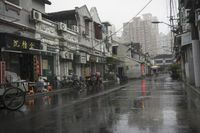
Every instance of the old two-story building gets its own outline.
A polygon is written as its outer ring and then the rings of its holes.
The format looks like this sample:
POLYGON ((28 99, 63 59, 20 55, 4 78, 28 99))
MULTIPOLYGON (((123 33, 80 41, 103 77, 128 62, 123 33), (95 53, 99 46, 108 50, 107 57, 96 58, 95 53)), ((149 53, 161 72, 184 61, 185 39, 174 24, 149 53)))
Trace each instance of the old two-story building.
POLYGON ((0 1, 1 9, 0 25, 1 53, 1 61, 3 61, 7 70, 17 73, 21 78, 30 81, 36 81, 40 75, 42 76, 52 83, 53 83, 55 76, 62 78, 73 73, 84 77, 96 72, 100 72, 103 78, 109 64, 113 62, 109 62, 109 58, 112 58, 112 36, 109 27, 112 25, 107 22, 101 22, 96 8, 94 7, 89 11, 86 5, 80 7, 76 7, 72 10, 62 11, 51 13, 45 13, 45 4, 51 4, 51 2, 47 0, 40 1, 38 0, 29 0, 25 2, 8 0, 0 1))
POLYGON ((22 79, 30 81, 37 81, 39 74, 47 78, 47 80, 52 81, 53 79, 53 75, 59 74, 59 68, 57 68, 59 57, 58 41, 57 30, 57 26, 55 23, 45 19, 44 15, 45 13, 45 4, 51 4, 51 2, 47 0, 28 0, 24 1, 20 0, 2 0, 0 3, 1 8, 0 9, 0 31, 1 53, 1 61, 5 63, 5 68, 9 71, 15 72, 22 79))
POLYGON ((58 23, 60 31, 59 34, 61 37, 59 41, 60 41, 60 60, 61 78, 70 74, 70 73, 74 73, 78 75, 78 76, 82 76, 84 77, 90 75, 90 74, 96 72, 100 72, 102 75, 104 72, 105 57, 103 54, 105 47, 103 46, 105 46, 102 40, 102 25, 97 12, 96 8, 92 8, 90 12, 85 4, 84 6, 80 7, 75 7, 75 9, 71 10, 57 12, 49 13, 47 14, 49 19, 58 23))
POLYGON ((150 69, 151 63, 147 62, 149 61, 149 59, 147 55, 142 53, 140 43, 126 42, 125 42, 122 40, 118 39, 118 41, 114 40, 112 42, 112 56, 116 58, 115 59, 116 64, 113 63, 111 64, 118 75, 120 77, 126 77, 129 79, 140 78, 146 75, 150 74, 150 69))

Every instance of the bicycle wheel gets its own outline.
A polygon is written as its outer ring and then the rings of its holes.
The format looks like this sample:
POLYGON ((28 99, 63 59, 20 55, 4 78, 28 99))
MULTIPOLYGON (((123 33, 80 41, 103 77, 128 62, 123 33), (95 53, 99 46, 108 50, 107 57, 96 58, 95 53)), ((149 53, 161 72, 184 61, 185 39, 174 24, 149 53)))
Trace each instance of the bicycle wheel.
POLYGON ((12 88, 9 88, 4 92, 3 97, 3 103, 6 108, 10 110, 16 110, 23 106, 25 102, 25 91, 24 93, 21 89, 14 87, 10 87, 12 88))

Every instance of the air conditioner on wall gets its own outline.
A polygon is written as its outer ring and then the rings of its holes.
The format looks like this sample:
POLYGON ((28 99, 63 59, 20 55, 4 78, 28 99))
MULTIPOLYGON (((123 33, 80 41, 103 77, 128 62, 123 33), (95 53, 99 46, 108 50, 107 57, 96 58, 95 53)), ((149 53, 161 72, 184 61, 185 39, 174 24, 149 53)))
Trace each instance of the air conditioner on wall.
POLYGON ((42 43, 41 46, 42 44, 42 50, 47 51, 47 45, 42 43))
POLYGON ((79 32, 78 26, 74 25, 72 25, 72 30, 76 32, 79 32))
POLYGON ((58 25, 58 30, 65 31, 67 31, 67 25, 65 23, 59 22, 58 25))
POLYGON ((36 10, 32 10, 32 19, 39 21, 42 21, 42 13, 36 10))
POLYGON ((67 51, 62 51, 61 50, 60 55, 62 59, 67 59, 66 56, 67 58, 66 54, 67 56, 67 51))
POLYGON ((68 59, 74 60, 73 59, 73 53, 68 53, 68 59))
POLYGON ((73 53, 71 53, 67 51, 63 51, 59 53, 61 54, 60 55, 62 59, 68 59, 73 60, 73 53))

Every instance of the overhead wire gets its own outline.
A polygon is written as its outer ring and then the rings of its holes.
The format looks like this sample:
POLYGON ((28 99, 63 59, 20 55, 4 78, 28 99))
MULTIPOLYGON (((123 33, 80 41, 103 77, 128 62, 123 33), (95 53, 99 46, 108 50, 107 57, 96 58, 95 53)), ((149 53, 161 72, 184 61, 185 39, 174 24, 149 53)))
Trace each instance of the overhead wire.
MULTIPOLYGON (((108 38, 110 38, 114 35, 119 32, 126 26, 131 23, 134 19, 135 18, 149 5, 153 0, 148 0, 150 1, 146 4, 145 5, 140 11, 139 9, 139 12, 131 19, 125 24, 123 25, 125 26, 123 26, 107 37, 108 38)), ((104 42, 104 40, 94 46, 92 47, 94 48, 99 45, 103 42, 104 42)))

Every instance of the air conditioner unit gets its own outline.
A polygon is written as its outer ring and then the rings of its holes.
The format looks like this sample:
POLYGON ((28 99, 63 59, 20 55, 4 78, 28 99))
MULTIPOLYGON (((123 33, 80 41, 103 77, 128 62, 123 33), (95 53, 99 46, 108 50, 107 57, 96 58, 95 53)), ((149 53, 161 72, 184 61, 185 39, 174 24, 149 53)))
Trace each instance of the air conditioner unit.
POLYGON ((74 25, 72 25, 72 30, 76 32, 79 32, 78 26, 74 25))
POLYGON ((70 53, 69 51, 68 55, 68 59, 73 60, 73 53, 70 53))
POLYGON ((39 21, 42 21, 42 13, 38 11, 34 10, 32 12, 32 19, 39 21))
POLYGON ((58 30, 65 31, 67 31, 67 25, 65 23, 59 22, 58 25, 58 30))
POLYGON ((67 59, 68 55, 67 56, 68 52, 66 51, 62 51, 61 50, 60 55, 62 59, 67 59))
POLYGON ((73 60, 73 53, 71 53, 67 51, 63 51, 59 53, 61 54, 60 55, 62 59, 68 59, 73 60))
POLYGON ((46 44, 42 44, 42 50, 47 51, 47 45, 46 44))

